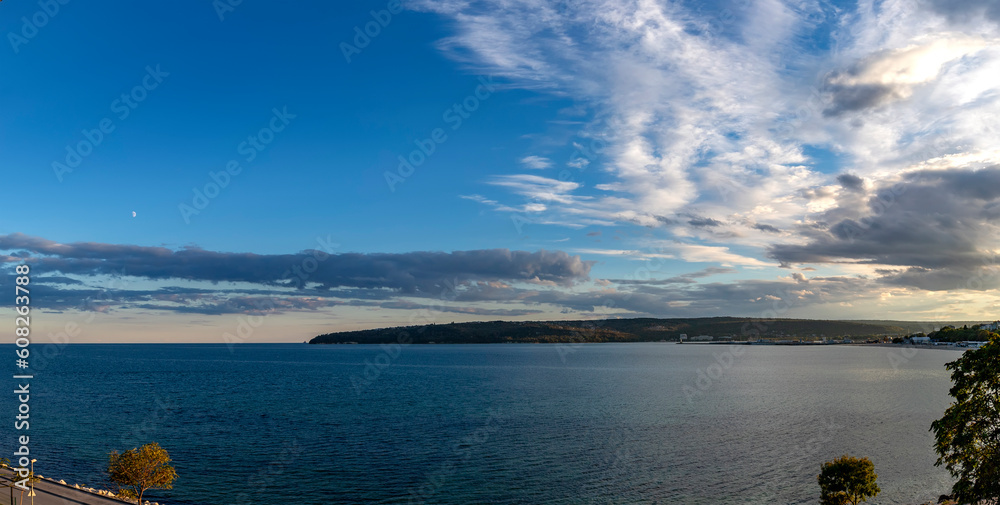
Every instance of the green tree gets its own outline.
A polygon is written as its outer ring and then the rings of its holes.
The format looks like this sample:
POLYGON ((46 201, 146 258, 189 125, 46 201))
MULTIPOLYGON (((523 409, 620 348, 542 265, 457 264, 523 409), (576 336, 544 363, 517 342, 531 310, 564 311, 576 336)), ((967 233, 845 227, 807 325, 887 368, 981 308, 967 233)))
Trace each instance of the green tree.
POLYGON ((957 480, 953 487, 954 498, 960 503, 1000 503, 1000 337, 993 335, 990 341, 981 348, 967 351, 958 359, 947 364, 946 368, 952 371, 951 379, 953 383, 950 394, 955 400, 940 419, 932 423, 931 428, 935 435, 935 449, 939 456, 936 466, 944 465, 957 480))
POLYGON ((162 448, 156 443, 145 444, 140 448, 130 450, 120 454, 116 451, 109 453, 109 462, 108 473, 110 480, 118 485, 120 493, 128 497, 137 499, 139 504, 143 503, 143 493, 149 489, 170 489, 177 475, 173 467, 169 465, 171 460, 166 450, 162 448))
POLYGON ((879 494, 881 490, 876 483, 877 475, 874 471, 874 464, 867 458, 856 458, 846 455, 825 463, 821 467, 821 471, 817 478, 821 491, 821 505, 856 505, 879 494))

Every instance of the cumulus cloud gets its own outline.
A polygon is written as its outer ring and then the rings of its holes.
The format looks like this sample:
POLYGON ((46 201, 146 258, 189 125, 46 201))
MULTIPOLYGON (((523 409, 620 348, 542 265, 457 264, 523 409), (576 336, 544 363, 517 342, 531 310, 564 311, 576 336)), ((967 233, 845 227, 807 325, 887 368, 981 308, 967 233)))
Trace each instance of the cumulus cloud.
POLYGON ((842 174, 837 176, 837 180, 841 185, 844 188, 851 191, 859 191, 864 189, 864 179, 852 174, 842 174))
POLYGON ((876 271, 884 283, 930 290, 963 289, 990 289, 998 287, 996 244, 1000 236, 1000 229, 995 223, 1000 214, 1000 167, 979 170, 961 169, 915 171, 903 175, 897 184, 884 184, 868 198, 865 207, 837 207, 828 211, 829 225, 802 232, 810 237, 805 244, 775 244, 769 250, 770 256, 786 264, 824 264, 844 262, 880 266, 876 271), (904 268, 893 269, 884 266, 904 268))
POLYGON ((971 37, 945 37, 925 43, 918 43, 899 49, 881 51, 865 58, 846 70, 833 72, 826 78, 825 89, 832 94, 832 104, 823 112, 830 117, 849 112, 873 108, 891 101, 907 99, 914 93, 914 87, 937 79, 945 65, 960 58, 972 55, 988 46, 989 42, 971 37))

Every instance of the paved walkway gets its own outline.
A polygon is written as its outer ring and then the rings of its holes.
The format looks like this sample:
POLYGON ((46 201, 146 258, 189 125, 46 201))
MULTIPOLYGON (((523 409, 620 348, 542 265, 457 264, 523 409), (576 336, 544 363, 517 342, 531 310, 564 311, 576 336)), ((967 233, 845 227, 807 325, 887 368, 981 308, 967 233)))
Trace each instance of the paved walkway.
MULTIPOLYGON (((124 502, 97 495, 55 482, 43 480, 34 483, 34 505, 124 505, 124 502)), ((20 505, 32 505, 32 497, 28 496, 29 492, 24 492, 22 497, 20 488, 14 488, 13 498, 15 502, 11 502, 11 489, 7 486, 10 482, 11 471, 4 469, 0 471, 0 484, 6 487, 0 487, 0 505, 12 505, 16 503, 20 505)))

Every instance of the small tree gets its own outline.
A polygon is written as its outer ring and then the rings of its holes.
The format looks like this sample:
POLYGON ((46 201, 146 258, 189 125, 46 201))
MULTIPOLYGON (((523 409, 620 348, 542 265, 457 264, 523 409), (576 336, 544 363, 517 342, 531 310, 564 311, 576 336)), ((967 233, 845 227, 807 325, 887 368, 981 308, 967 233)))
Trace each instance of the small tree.
POLYGON ((953 487, 954 499, 960 503, 1000 503, 1000 337, 993 335, 990 341, 979 349, 966 351, 960 358, 947 364, 946 368, 952 371, 953 386, 949 393, 956 400, 945 412, 942 418, 932 423, 931 429, 935 434, 935 449, 939 456, 936 466, 944 465, 957 480, 953 487))
POLYGON ((881 490, 876 483, 877 475, 874 471, 874 464, 867 458, 856 458, 845 455, 822 465, 820 473, 817 477, 821 492, 820 504, 825 505, 856 505, 879 494, 881 490))
POLYGON ((166 450, 162 448, 156 443, 145 444, 140 448, 130 450, 120 454, 116 451, 109 453, 109 462, 108 473, 110 480, 120 486, 120 492, 128 497, 134 497, 142 505, 144 492, 149 489, 171 489, 173 481, 178 477, 173 467, 169 465, 171 460, 166 450))

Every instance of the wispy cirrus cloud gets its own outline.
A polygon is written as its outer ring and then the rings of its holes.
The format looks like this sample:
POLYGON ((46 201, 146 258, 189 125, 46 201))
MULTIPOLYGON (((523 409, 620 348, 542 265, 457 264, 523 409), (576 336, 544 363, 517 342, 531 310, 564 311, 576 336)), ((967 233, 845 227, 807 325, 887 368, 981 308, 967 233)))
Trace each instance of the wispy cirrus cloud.
POLYGON ((580 183, 569 181, 564 181, 528 174, 509 175, 497 176, 489 183, 493 185, 507 188, 513 192, 531 200, 569 204, 587 198, 575 196, 571 193, 581 187, 580 183))
MULTIPOLYGON (((714 221, 722 221, 732 209, 721 212, 692 212, 717 183, 706 169, 723 170, 726 177, 745 176, 729 204, 746 208, 775 197, 774 192, 793 192, 786 184, 770 185, 763 180, 780 172, 809 183, 807 172, 795 166, 805 160, 794 143, 776 141, 770 133, 777 115, 774 105, 787 95, 776 59, 792 53, 794 39, 810 28, 794 23, 807 14, 774 2, 764 2, 758 9, 694 12, 672 3, 588 1, 563 6, 537 1, 467 3, 446 1, 411 4, 456 20, 456 33, 440 42, 441 49, 473 68, 486 67, 524 87, 570 96, 591 106, 597 116, 582 135, 599 130, 606 145, 604 168, 616 181, 597 185, 592 199, 558 200, 550 212, 566 212, 577 219, 587 218, 663 227, 660 218, 682 213, 699 213, 714 221), (773 173, 749 174, 738 166, 751 159, 773 173), (766 19, 767 29, 754 28, 766 19)), ((531 197, 537 194, 522 187, 511 187, 518 196, 531 197)))
MULTIPOLYGON (((517 176, 490 181, 519 197, 544 202, 549 223, 570 223, 593 219, 659 230, 666 245, 658 254, 689 262, 764 268, 779 262, 821 265, 828 270, 870 276, 863 289, 878 290, 882 284, 934 290, 946 283, 916 278, 951 278, 937 269, 985 260, 992 235, 992 200, 974 199, 941 195, 943 201, 920 205, 918 197, 932 199, 926 178, 949 179, 941 170, 989 185, 987 168, 1000 162, 1000 131, 993 118, 1000 116, 1000 31, 994 2, 910 2, 899 0, 837 4, 824 1, 720 2, 709 7, 648 0, 586 0, 569 4, 537 0, 492 1, 428 0, 409 4, 452 21, 455 31, 439 43, 440 50, 471 68, 504 76, 512 85, 573 99, 594 113, 579 138, 600 138, 602 152, 576 167, 601 174, 600 182, 587 186, 583 177, 564 182, 517 176), (871 215, 879 193, 901 182, 914 187, 891 211, 871 215), (846 240, 844 229, 863 217, 869 218, 866 235, 846 240), (880 276, 875 265, 914 268, 880 276), (922 244, 943 247, 933 255, 919 250, 922 244)), ((649 255, 616 246, 613 250, 587 249, 587 254, 641 258, 649 255)))

